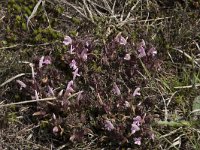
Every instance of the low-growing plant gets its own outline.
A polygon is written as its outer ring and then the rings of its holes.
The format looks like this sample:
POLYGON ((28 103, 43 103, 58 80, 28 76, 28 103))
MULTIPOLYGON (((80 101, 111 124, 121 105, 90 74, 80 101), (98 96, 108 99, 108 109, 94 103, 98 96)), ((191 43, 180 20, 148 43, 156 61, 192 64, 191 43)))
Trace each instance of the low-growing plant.
MULTIPOLYGON (((157 60, 157 50, 153 45, 141 39, 141 42, 137 43, 128 37, 123 37, 122 32, 113 37, 104 44, 101 40, 88 37, 84 39, 77 37, 73 38, 65 36, 63 43, 66 47, 67 51, 62 55, 60 60, 66 65, 66 70, 59 70, 55 67, 57 62, 55 58, 51 56, 45 56, 37 57, 31 66, 34 71, 31 78, 26 78, 22 81, 18 80, 19 87, 21 92, 26 93, 26 96, 36 100, 51 97, 55 97, 54 101, 43 103, 38 102, 36 111, 33 115, 43 120, 48 120, 49 124, 45 124, 55 136, 67 136, 70 138, 65 141, 78 142, 76 141, 90 140, 87 135, 97 136, 99 146, 109 145, 113 146, 128 145, 132 148, 143 143, 147 140, 154 140, 154 134, 151 128, 151 124, 154 118, 147 104, 146 109, 143 105, 143 83, 148 81, 140 75, 146 74, 146 70, 152 69, 161 70, 156 64, 157 60)), ((40 125, 44 128, 44 122, 40 125)))
POLYGON ((186 1, 152 1, 128 0, 123 2, 116 0, 98 0, 59 1, 55 0, 51 1, 33 0, 29 1, 17 0, 9 0, 6 16, 0 17, 1 24, 3 22, 4 39, 0 42, 1 58, 1 80, 0 88, 2 101, 0 107, 3 112, 1 116, 3 132, 0 133, 4 143, 4 138, 9 141, 13 138, 17 139, 14 147, 21 149, 26 149, 33 145, 42 149, 95 149, 99 148, 110 149, 120 148, 139 149, 198 149, 199 131, 199 100, 198 96, 199 78, 199 52, 198 11, 194 12, 191 8, 198 8, 198 2, 186 1), (16 132, 16 136, 4 136, 11 131, 4 127, 8 125, 10 127, 16 126, 10 130, 16 132), (17 145, 18 139, 22 142, 22 146, 17 145), (23 132, 25 137, 20 136, 23 132))

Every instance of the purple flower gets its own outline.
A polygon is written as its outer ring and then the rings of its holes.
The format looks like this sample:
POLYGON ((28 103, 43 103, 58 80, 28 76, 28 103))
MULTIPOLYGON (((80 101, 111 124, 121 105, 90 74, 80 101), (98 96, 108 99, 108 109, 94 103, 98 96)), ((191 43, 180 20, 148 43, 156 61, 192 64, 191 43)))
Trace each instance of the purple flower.
POLYGON ((46 65, 52 64, 51 63, 51 62, 50 58, 46 58, 43 56, 42 56, 39 61, 39 68, 42 68, 44 63, 46 65))
POLYGON ((140 89, 138 86, 134 91, 133 95, 134 97, 138 95, 141 95, 140 91, 139 93, 140 89))
POLYGON ((152 55, 154 57, 157 53, 157 49, 156 51, 155 47, 152 47, 152 49, 151 47, 147 53, 148 56, 152 55))
POLYGON ((134 134, 135 132, 140 130, 140 126, 142 121, 142 118, 139 116, 135 116, 137 117, 133 118, 133 122, 131 126, 131 133, 134 134))
POLYGON ((141 137, 137 138, 134 138, 134 144, 139 145, 141 145, 141 137))
POLYGON ((124 104, 126 108, 130 107, 130 103, 127 101, 125 101, 125 104, 124 104))
POLYGON ((131 59, 130 54, 126 54, 124 58, 126 60, 130 60, 131 59))
POLYGON ((72 71, 73 76, 73 80, 75 80, 76 77, 81 75, 78 74, 78 68, 76 68, 76 69, 73 73, 72 71))
POLYGON ((140 127, 134 123, 132 123, 131 128, 131 134, 134 134, 135 132, 140 130, 140 127))
POLYGON ((127 38, 125 39, 121 34, 120 32, 115 38, 115 41, 119 43, 121 45, 126 45, 127 43, 127 38))
POLYGON ((78 69, 77 68, 76 61, 73 59, 69 65, 71 69, 72 68, 74 70, 78 69))
POLYGON ((50 95, 54 96, 54 92, 52 87, 48 86, 48 95, 50 95))
POLYGON ((87 59, 87 53, 88 49, 84 49, 81 53, 81 57, 85 62, 87 59))
POLYGON ((63 88, 58 94, 58 95, 60 98, 63 94, 63 88))
POLYGON ((89 45, 90 44, 86 41, 85 45, 88 47, 89 45))
POLYGON ((114 93, 118 95, 121 95, 120 89, 119 88, 115 82, 114 81, 113 89, 114 93))
POLYGON ((109 131, 113 130, 114 129, 114 125, 110 122, 112 121, 106 120, 105 121, 105 129, 109 131))
POLYGON ((42 68, 43 66, 44 56, 42 56, 39 61, 39 68, 42 68))
POLYGON ((153 141, 155 138, 155 134, 153 132, 150 136, 150 137, 153 141))
POLYGON ((71 80, 68 84, 66 90, 68 93, 74 92, 74 89, 72 88, 73 84, 73 80, 71 80))
POLYGON ((47 64, 45 65, 51 64, 51 63, 50 59, 45 59, 43 62, 43 64, 47 64))
POLYGON ((64 39, 63 43, 64 45, 68 45, 72 44, 72 40, 71 37, 67 36, 65 36, 64 39))
POLYGON ((83 94, 83 91, 79 91, 77 98, 77 101, 80 101, 83 97, 82 92, 83 94))
POLYGON ((140 126, 142 121, 142 120, 141 116, 135 116, 137 117, 133 118, 134 122, 133 120, 133 124, 137 124, 135 125, 140 126))
POLYGON ((58 126, 55 126, 53 129, 53 133, 56 134, 60 131, 59 130, 58 126))
POLYGON ((141 58, 146 56, 146 54, 145 50, 143 46, 140 46, 138 50, 139 53, 138 58, 141 58))
POLYGON ((142 42, 141 40, 140 46, 145 47, 146 47, 145 41, 142 39, 142 42))
POLYGON ((55 114, 53 112, 52 117, 55 121, 56 119, 57 118, 55 114))
POLYGON ((139 45, 138 51, 139 53, 138 58, 141 58, 146 56, 146 52, 145 51, 146 45, 144 40, 142 38, 142 40, 139 45))

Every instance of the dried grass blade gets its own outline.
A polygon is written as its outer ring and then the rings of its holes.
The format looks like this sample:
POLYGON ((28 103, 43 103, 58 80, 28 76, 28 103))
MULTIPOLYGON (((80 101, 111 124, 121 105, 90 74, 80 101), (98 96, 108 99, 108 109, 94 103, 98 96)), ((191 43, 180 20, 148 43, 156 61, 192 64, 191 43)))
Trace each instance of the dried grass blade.
POLYGON ((28 26, 30 21, 35 15, 42 1, 43 0, 39 0, 35 6, 31 14, 28 18, 27 21, 27 27, 29 31, 29 26, 28 26))

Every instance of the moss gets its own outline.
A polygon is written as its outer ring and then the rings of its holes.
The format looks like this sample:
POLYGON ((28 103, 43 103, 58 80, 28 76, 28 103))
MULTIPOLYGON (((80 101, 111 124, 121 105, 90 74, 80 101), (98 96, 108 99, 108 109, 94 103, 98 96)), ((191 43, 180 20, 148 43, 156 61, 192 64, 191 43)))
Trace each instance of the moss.
POLYGON ((25 23, 23 21, 22 26, 23 31, 24 30, 27 30, 27 27, 25 23))
POLYGON ((73 30, 69 31, 70 36, 74 36, 73 37, 77 36, 77 31, 76 30, 73 30))
POLYGON ((42 41, 44 43, 46 43, 50 41, 46 38, 42 38, 41 42, 42 41))
POLYGON ((60 33, 56 31, 51 28, 47 28, 43 30, 41 28, 37 30, 34 30, 35 40, 35 42, 50 42, 61 38, 62 37, 61 33, 60 33))
POLYGON ((49 123, 48 121, 41 121, 40 126, 40 128, 44 129, 48 127, 49 123))
POLYGON ((8 3, 9 4, 11 5, 15 3, 15 0, 9 0, 8 3))
POLYGON ((137 33, 135 32, 131 32, 131 38, 135 41, 137 38, 137 33))
POLYGON ((15 4, 14 3, 13 7, 16 12, 19 13, 21 12, 21 7, 19 5, 15 4))
POLYGON ((63 7, 58 5, 54 6, 53 7, 52 3, 47 3, 50 5, 45 5, 45 9, 47 10, 48 16, 50 19, 48 23, 46 15, 43 10, 41 6, 39 8, 29 24, 29 26, 30 32, 27 32, 27 19, 31 14, 34 8, 37 3, 37 0, 24 1, 22 0, 10 0, 8 3, 8 13, 7 18, 9 19, 9 23, 7 26, 6 32, 7 32, 6 36, 7 42, 11 45, 15 44, 15 42, 19 39, 23 41, 24 42, 34 43, 51 42, 55 41, 61 38, 63 35, 55 30, 53 28, 59 24, 58 21, 57 16, 64 11, 63 7), (48 13, 48 10, 51 10, 51 13, 48 13), (47 29, 47 26, 51 26, 49 27, 47 29))
POLYGON ((81 22, 79 18, 73 17, 72 18, 72 22, 77 25, 80 25, 81 22))
POLYGON ((25 13, 28 13, 26 14, 31 15, 32 12, 31 11, 29 8, 30 7, 24 7, 25 13))
POLYGON ((7 115, 7 120, 12 123, 15 122, 17 122, 18 118, 17 120, 17 114, 14 112, 12 112, 7 115))
POLYGON ((11 30, 9 26, 6 27, 6 31, 7 33, 11 32, 11 30))
POLYGON ((40 42, 42 39, 42 34, 40 33, 36 35, 35 40, 36 42, 40 42))
POLYGON ((98 66, 96 62, 93 62, 90 67, 91 69, 92 70, 97 73, 103 72, 102 71, 102 70, 101 66, 98 66))
POLYGON ((62 14, 64 12, 64 8, 59 6, 57 7, 55 8, 57 9, 55 9, 58 14, 62 14))
POLYGON ((22 20, 21 16, 17 15, 15 19, 15 24, 17 27, 21 27, 21 24, 22 20))
POLYGON ((7 45, 7 41, 6 40, 2 40, 1 42, 3 45, 7 45))

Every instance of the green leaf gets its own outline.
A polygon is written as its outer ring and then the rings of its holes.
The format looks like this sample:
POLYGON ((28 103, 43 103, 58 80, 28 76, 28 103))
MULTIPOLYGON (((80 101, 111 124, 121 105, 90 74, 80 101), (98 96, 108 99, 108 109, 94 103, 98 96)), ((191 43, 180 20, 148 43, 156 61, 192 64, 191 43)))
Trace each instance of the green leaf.
POLYGON ((183 127, 183 126, 187 127, 191 126, 191 123, 188 121, 183 120, 181 121, 161 121, 155 122, 159 125, 167 126, 176 127, 183 127))

